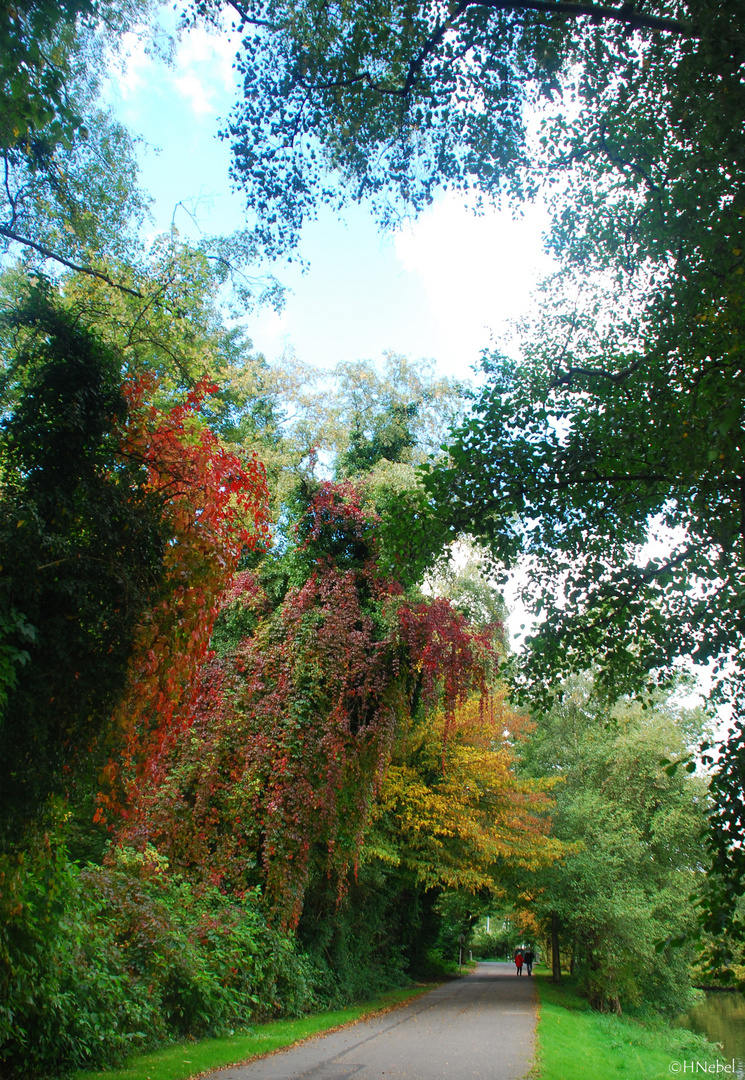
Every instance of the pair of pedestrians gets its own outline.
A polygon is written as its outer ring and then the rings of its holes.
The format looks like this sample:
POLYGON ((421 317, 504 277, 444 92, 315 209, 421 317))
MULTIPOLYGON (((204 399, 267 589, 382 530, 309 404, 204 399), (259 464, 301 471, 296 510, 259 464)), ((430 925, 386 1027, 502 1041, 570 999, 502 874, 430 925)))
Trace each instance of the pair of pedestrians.
POLYGON ((515 954, 516 974, 521 977, 523 965, 526 967, 528 975, 532 976, 532 968, 535 958, 535 954, 530 947, 524 952, 519 948, 515 954))

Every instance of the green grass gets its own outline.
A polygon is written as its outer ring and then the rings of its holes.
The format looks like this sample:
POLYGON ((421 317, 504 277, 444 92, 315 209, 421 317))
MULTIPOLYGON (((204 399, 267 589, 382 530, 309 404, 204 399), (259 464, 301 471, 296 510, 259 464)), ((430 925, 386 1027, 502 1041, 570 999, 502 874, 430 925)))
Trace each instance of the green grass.
POLYGON ((685 1029, 672 1027, 660 1020, 640 1020, 595 1012, 566 984, 554 986, 548 973, 536 972, 536 985, 540 1002, 536 1064, 533 1074, 538 1080, 591 1080, 621 1078, 632 1080, 654 1080, 676 1076, 704 1075, 704 1062, 715 1067, 719 1057, 716 1048, 701 1037, 685 1029))
POLYGON ((185 1042, 133 1057, 123 1068, 101 1072, 79 1071, 73 1074, 72 1080, 186 1080, 208 1071, 244 1062, 299 1042, 321 1033, 352 1023, 364 1017, 390 1009, 412 1000, 431 989, 436 983, 391 991, 372 1001, 338 1010, 290 1020, 280 1020, 254 1026, 250 1029, 227 1037, 185 1042))

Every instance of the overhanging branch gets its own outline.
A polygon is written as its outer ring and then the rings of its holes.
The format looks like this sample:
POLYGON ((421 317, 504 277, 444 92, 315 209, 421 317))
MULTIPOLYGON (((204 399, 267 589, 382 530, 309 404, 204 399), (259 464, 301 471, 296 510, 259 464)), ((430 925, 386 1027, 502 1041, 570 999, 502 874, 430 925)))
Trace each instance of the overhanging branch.
MULTIPOLYGON (((576 3, 565 0, 461 0, 444 21, 437 24, 409 65, 406 78, 401 86, 387 86, 375 80, 369 72, 358 72, 353 75, 319 84, 310 85, 300 80, 307 88, 326 90, 347 87, 363 81, 378 93, 406 98, 414 87, 426 59, 436 50, 450 30, 454 29, 459 19, 471 8, 486 8, 493 11, 515 12, 533 11, 548 15, 559 15, 572 18, 589 17, 594 23, 615 22, 632 30, 643 29, 683 36, 696 36, 693 26, 681 20, 635 12, 633 2, 625 2, 619 7, 583 2, 576 3)), ((284 28, 266 23, 267 28, 280 30, 284 28)), ((229 0, 232 6, 240 9, 233 0, 229 0)))
POLYGON ((413 88, 425 60, 440 44, 449 30, 453 28, 460 17, 470 8, 481 7, 496 11, 533 11, 550 15, 561 15, 575 18, 585 16, 596 22, 616 22, 626 26, 629 30, 644 29, 686 36, 695 36, 692 26, 680 20, 635 12, 633 2, 625 2, 618 8, 599 4, 544 0, 462 0, 443 23, 439 23, 410 64, 404 85, 398 89, 375 86, 378 91, 406 97, 413 88))
POLYGON ((633 3, 625 3, 619 8, 589 3, 555 2, 548 0, 472 0, 471 6, 487 7, 491 9, 510 11, 531 10, 549 14, 560 14, 572 17, 587 16, 598 22, 612 21, 620 23, 631 29, 647 29, 687 36, 694 36, 693 28, 682 20, 642 14, 635 11, 633 3))
POLYGON ((103 281, 114 288, 139 299, 143 299, 143 294, 140 292, 112 279, 111 277, 89 265, 74 263, 43 245, 19 234, 7 226, 0 225, 0 235, 23 246, 31 248, 46 258, 56 262, 68 269, 91 276, 103 281))
POLYGON ((563 386, 571 386, 575 376, 583 376, 587 378, 604 378, 618 385, 639 368, 642 361, 638 360, 619 372, 609 372, 602 369, 588 368, 579 366, 569 368, 562 374, 555 377, 550 384, 551 389, 563 386))

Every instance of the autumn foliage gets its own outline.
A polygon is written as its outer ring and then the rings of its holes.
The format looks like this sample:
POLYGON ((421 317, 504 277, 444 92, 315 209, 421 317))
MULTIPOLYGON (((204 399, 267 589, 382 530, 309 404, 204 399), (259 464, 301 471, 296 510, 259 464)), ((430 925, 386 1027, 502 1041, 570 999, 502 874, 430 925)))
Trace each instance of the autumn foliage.
POLYGON ((362 492, 350 484, 321 484, 298 523, 293 559, 302 579, 273 611, 256 576, 241 573, 227 599, 227 607, 249 607, 257 619, 255 631, 238 642, 231 654, 204 664, 197 704, 176 744, 163 753, 125 831, 128 840, 148 841, 190 871, 237 893, 260 883, 276 916, 292 925, 299 916, 309 872, 319 861, 343 889, 346 876, 354 867, 400 726, 442 705, 448 717, 471 692, 483 690, 493 651, 489 635, 474 632, 447 601, 407 598, 398 584, 380 573, 375 559, 374 512, 364 506, 362 492))
POLYGON ((525 727, 526 719, 509 708, 503 691, 494 691, 483 698, 475 696, 457 703, 450 716, 438 711, 405 728, 399 735, 392 759, 373 812, 373 828, 369 843, 370 853, 386 862, 409 869, 423 889, 442 888, 499 895, 505 882, 554 860, 560 852, 560 844, 550 836, 551 782, 517 776, 512 743, 525 727))
POLYGON ((112 808, 127 814, 120 801, 128 784, 130 798, 145 771, 152 768, 166 739, 174 737, 176 727, 189 721, 200 668, 208 655, 210 634, 225 590, 230 584, 243 551, 267 543, 266 505, 267 492, 263 465, 255 459, 245 462, 226 449, 199 417, 200 406, 218 388, 207 379, 198 383, 182 402, 164 411, 152 403, 157 387, 152 379, 139 379, 126 385, 127 421, 121 432, 121 456, 145 473, 144 489, 159 504, 164 536, 162 599, 139 624, 130 665, 127 691, 117 707, 115 718, 119 744, 104 772, 104 789, 100 798, 99 817, 112 808))

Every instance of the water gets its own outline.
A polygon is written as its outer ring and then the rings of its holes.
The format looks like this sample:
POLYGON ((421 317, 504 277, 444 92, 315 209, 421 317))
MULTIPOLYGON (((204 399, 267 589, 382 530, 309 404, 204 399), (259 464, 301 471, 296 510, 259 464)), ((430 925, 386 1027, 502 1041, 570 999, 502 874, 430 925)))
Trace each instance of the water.
POLYGON ((736 1075, 741 1078, 745 1077, 745 994, 740 993, 708 991, 705 999, 691 1009, 677 1020, 679 1024, 703 1035, 711 1041, 720 1043, 724 1046, 723 1055, 724 1059, 730 1061, 734 1059, 738 1070, 736 1075))

